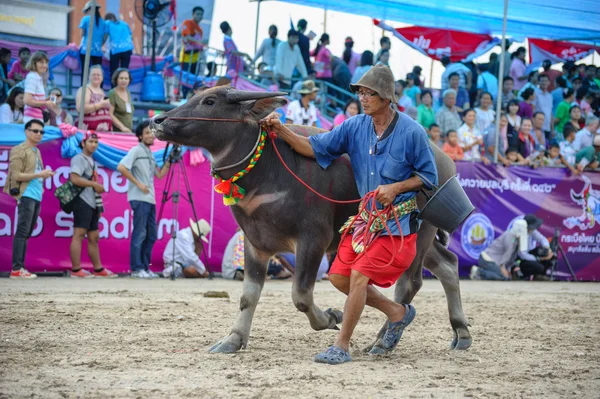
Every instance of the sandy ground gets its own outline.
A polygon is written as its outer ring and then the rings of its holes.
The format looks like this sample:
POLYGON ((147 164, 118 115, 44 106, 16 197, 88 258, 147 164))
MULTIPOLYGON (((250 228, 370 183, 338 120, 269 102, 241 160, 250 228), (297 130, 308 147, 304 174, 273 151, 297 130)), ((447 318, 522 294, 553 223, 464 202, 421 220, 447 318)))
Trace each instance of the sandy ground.
MULTIPOLYGON (((472 327, 474 343, 470 351, 456 352, 447 350, 451 335, 444 294, 438 281, 428 280, 414 302, 419 313, 394 354, 383 358, 373 358, 359 351, 371 341, 384 319, 377 311, 367 308, 355 333, 352 363, 339 366, 313 364, 312 356, 333 342, 336 331, 312 332, 305 317, 292 306, 289 282, 267 282, 257 311, 248 349, 234 355, 209 355, 206 348, 228 333, 237 311, 242 284, 218 279, 174 282, 166 280, 142 281, 123 278, 116 280, 73 280, 61 278, 40 278, 34 281, 0 280, 0 398, 178 398, 488 398, 600 398, 600 283, 524 283, 462 282, 463 302, 472 327), (226 290, 232 299, 205 298, 202 294, 210 290, 226 290)), ((343 307, 344 296, 336 292, 328 282, 317 283, 315 299, 322 307, 343 307)))

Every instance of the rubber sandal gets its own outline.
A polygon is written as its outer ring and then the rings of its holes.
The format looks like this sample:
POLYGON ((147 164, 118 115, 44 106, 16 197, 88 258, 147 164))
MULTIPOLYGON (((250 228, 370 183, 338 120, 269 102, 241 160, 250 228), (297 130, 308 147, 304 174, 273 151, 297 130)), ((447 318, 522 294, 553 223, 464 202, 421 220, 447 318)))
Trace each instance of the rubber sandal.
POLYGON ((340 364, 352 361, 350 354, 342 348, 335 346, 330 346, 327 350, 318 354, 314 357, 314 361, 318 363, 323 363, 327 364, 334 365, 340 364))
POLYGON ((386 332, 382 340, 383 342, 383 347, 386 352, 390 352, 393 351, 399 342, 404 330, 414 319, 416 315, 416 311, 414 307, 410 305, 404 305, 406 309, 405 315, 401 321, 393 323, 388 322, 388 327, 386 332))

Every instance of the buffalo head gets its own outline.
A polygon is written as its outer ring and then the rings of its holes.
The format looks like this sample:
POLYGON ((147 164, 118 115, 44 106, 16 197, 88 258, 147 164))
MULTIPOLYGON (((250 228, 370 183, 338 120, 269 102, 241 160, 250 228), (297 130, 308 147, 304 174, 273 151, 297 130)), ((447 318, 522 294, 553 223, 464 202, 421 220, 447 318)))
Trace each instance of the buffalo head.
POLYGON ((287 100, 282 97, 286 93, 278 93, 241 91, 231 88, 217 87, 205 91, 192 97, 188 102, 174 109, 153 118, 150 127, 158 139, 178 144, 190 146, 203 147, 212 153, 218 152, 225 147, 242 140, 244 135, 250 134, 255 138, 255 130, 258 126, 258 121, 264 118, 277 108, 286 104, 287 100), (172 119, 170 118, 206 118, 215 120, 172 119), (242 122, 231 122, 217 121, 222 119, 230 119, 239 120, 242 122))

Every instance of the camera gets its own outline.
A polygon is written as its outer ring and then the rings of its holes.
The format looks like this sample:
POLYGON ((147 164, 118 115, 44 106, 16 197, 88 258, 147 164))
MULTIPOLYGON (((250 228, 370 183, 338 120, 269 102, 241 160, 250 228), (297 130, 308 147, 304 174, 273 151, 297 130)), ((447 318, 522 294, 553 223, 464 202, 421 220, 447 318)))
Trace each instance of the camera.
POLYGON ((20 192, 20 189, 17 187, 12 187, 14 188, 10 188, 9 193, 10 195, 14 197, 14 196, 18 196, 20 192))
POLYGON ((182 156, 182 147, 181 145, 173 144, 173 147, 169 155, 169 162, 171 163, 175 163, 181 160, 182 156))

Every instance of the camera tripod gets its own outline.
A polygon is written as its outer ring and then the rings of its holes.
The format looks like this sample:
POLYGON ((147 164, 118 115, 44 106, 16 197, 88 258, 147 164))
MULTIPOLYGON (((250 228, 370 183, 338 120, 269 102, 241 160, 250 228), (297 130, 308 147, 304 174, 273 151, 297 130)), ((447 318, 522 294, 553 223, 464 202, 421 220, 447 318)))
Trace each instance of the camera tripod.
POLYGON ((554 255, 551 260, 551 269, 550 280, 554 281, 554 275, 556 271, 558 264, 558 254, 560 253, 567 266, 572 277, 574 282, 577 280, 575 272, 571 266, 567 256, 559 240, 560 236, 560 228, 556 227, 553 238, 550 244, 550 248, 554 255))
MULTIPOLYGON (((186 168, 182 161, 182 151, 180 145, 173 145, 169 160, 170 164, 166 182, 163 191, 160 208, 157 220, 161 220, 165 204, 171 200, 173 207, 171 219, 172 220, 171 237, 173 240, 172 257, 173 261, 172 270, 170 276, 171 280, 175 280, 176 268, 180 266, 175 262, 176 256, 176 246, 177 234, 179 225, 178 220, 179 203, 181 198, 181 177, 183 176, 187 197, 183 195, 183 199, 187 200, 191 205, 194 222, 198 222, 197 214, 188 177, 186 168), (172 187, 175 181, 175 188, 172 187)), ((204 259, 205 266, 207 266, 206 252, 201 238, 199 242, 204 259)), ((213 279, 213 273, 209 271, 209 279, 213 279)), ((169 149, 166 147, 165 152, 169 149)))

